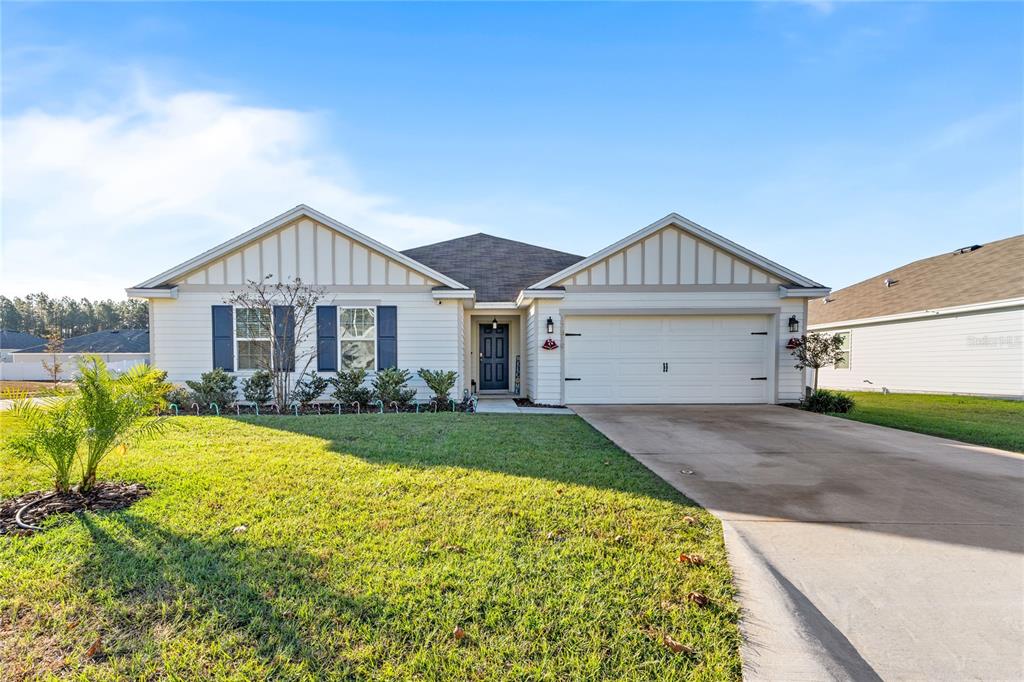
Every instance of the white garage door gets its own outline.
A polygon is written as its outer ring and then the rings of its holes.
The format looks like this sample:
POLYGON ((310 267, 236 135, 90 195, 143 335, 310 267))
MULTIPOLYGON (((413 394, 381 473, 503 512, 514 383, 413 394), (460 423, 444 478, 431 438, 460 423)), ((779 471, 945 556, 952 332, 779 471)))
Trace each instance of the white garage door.
POLYGON ((570 404, 609 403, 769 403, 769 316, 731 316, 615 317, 567 317, 565 321, 565 401, 570 404))

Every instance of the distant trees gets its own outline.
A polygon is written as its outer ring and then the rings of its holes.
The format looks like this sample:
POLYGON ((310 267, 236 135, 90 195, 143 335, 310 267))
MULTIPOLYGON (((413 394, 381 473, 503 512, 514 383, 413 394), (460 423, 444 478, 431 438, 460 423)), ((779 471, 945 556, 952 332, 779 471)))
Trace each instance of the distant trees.
POLYGON ((117 302, 110 299, 91 301, 87 298, 75 299, 69 297, 53 298, 42 292, 21 297, 9 298, 0 294, 0 328, 10 331, 24 332, 48 338, 55 329, 63 339, 105 329, 127 328, 140 329, 148 328, 148 304, 144 301, 130 299, 117 302))

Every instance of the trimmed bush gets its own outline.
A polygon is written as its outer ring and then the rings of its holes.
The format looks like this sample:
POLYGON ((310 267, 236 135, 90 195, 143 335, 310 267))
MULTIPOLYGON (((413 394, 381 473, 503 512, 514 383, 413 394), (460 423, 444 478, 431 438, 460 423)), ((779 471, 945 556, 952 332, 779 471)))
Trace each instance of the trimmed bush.
POLYGON ((406 387, 413 374, 407 370, 395 368, 387 368, 377 372, 372 382, 374 397, 382 401, 386 407, 395 402, 402 406, 406 405, 413 400, 416 393, 415 389, 406 387))
POLYGON ((347 407, 353 403, 357 403, 364 406, 369 404, 373 398, 370 388, 363 385, 367 376, 367 370, 359 368, 339 371, 335 377, 327 380, 334 389, 331 395, 335 400, 347 407))
POLYGON ((291 392, 291 400, 304 406, 309 404, 320 398, 328 388, 329 384, 328 380, 313 371, 303 375, 291 392))
POLYGON ((430 370, 421 368, 418 372, 419 377, 423 380, 434 395, 434 399, 442 406, 447 404, 450 396, 449 395, 456 383, 458 375, 455 371, 430 370))
POLYGON ((234 402, 237 398, 236 387, 236 377, 218 368, 202 374, 199 381, 189 380, 185 384, 191 389, 190 402, 198 403, 202 408, 207 408, 210 403, 216 403, 220 406, 224 407, 234 402))
POLYGON ((820 413, 846 413, 853 409, 855 402, 852 396, 838 392, 832 391, 825 389, 817 389, 801 402, 800 407, 805 410, 820 413))
POLYGON ((274 385, 272 373, 263 369, 255 371, 249 378, 242 380, 242 391, 244 398, 248 401, 258 405, 262 405, 272 402, 274 395, 274 385))

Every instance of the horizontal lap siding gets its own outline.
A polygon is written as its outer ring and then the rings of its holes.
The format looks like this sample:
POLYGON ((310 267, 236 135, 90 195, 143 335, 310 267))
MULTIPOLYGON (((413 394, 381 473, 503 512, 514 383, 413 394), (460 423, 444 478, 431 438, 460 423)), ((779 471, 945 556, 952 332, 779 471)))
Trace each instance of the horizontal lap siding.
POLYGON ((852 357, 850 369, 821 368, 819 386, 847 390, 879 390, 883 387, 895 392, 961 393, 1024 398, 1024 308, 1012 309, 871 325, 830 329, 826 331, 852 331, 852 357))
MULTIPOLYGON (((348 294, 328 293, 319 301, 320 305, 361 305, 373 300, 379 305, 395 305, 398 312, 398 365, 415 373, 420 368, 459 371, 458 306, 451 304, 437 305, 429 292, 361 293, 348 294)), ((195 378, 212 368, 212 333, 211 306, 224 303, 225 294, 217 292, 181 292, 178 299, 155 299, 151 300, 153 327, 151 346, 153 365, 167 371, 170 380, 178 383, 195 378)), ((417 376, 412 383, 418 389, 420 397, 426 397, 428 392, 421 380, 417 376)), ((311 334, 309 345, 315 345, 315 334, 311 334)), ((303 359, 296 368, 301 370, 305 363, 303 359)), ((308 369, 315 369, 315 359, 308 369)), ((242 377, 250 372, 238 372, 242 377)))

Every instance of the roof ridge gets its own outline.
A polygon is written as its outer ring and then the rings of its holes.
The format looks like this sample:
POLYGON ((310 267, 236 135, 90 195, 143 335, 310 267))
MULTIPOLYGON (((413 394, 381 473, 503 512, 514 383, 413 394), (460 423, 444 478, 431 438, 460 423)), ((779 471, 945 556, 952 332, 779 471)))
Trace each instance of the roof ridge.
POLYGON ((578 254, 572 253, 534 244, 520 240, 513 239, 491 234, 483 231, 471 234, 409 248, 401 251, 406 255, 408 252, 466 239, 477 237, 483 237, 507 242, 559 254, 581 258, 584 258, 578 254))

